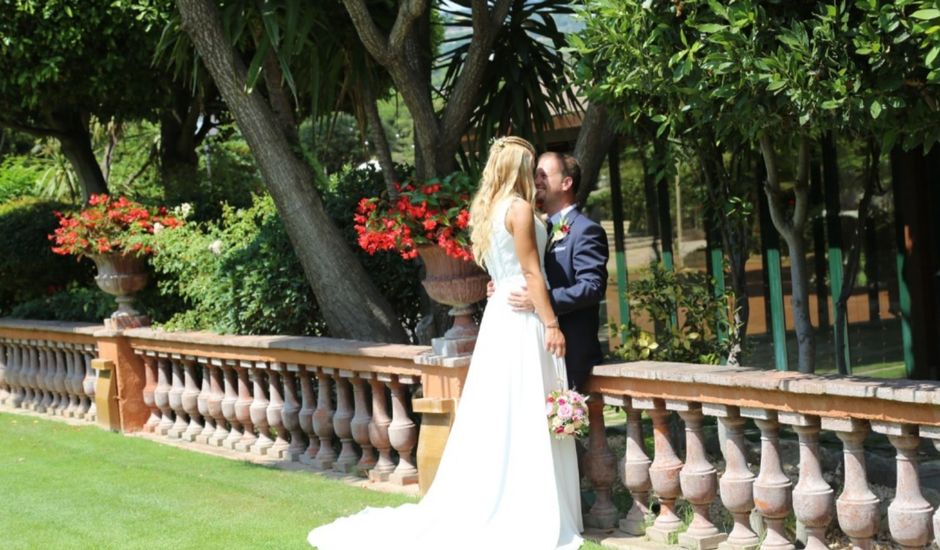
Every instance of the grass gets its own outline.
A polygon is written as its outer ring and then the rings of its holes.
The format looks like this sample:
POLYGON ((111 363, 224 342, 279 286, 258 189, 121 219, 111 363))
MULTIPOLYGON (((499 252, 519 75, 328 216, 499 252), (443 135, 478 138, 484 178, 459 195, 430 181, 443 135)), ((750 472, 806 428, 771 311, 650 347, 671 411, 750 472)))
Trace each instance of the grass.
MULTIPOLYGON (((0 531, 4 550, 44 548, 70 549, 237 548, 307 549, 306 536, 311 528, 369 506, 392 506, 415 500, 409 496, 378 493, 302 471, 286 471, 197 453, 100 430, 95 427, 78 427, 31 417, 0 413, 0 531)), ((598 550, 601 546, 587 542, 581 550, 598 550)))

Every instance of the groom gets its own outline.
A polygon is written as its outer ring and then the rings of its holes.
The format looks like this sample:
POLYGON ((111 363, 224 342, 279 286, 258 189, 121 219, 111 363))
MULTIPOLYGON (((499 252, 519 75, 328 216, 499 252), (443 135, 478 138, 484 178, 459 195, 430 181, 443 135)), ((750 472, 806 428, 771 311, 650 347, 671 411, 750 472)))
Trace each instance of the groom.
MULTIPOLYGON (((558 316, 560 328, 566 339, 566 363, 569 386, 581 390, 585 385, 593 367, 602 361, 603 356, 598 338, 599 326, 599 305, 605 295, 608 275, 607 268, 609 252, 606 234, 600 226, 579 211, 575 202, 581 178, 580 166, 574 156, 553 152, 546 152, 539 159, 535 176, 536 202, 548 216, 548 242, 544 263, 553 309, 558 316)), ((515 311, 534 311, 528 292, 524 289, 510 294, 509 302, 515 311)))

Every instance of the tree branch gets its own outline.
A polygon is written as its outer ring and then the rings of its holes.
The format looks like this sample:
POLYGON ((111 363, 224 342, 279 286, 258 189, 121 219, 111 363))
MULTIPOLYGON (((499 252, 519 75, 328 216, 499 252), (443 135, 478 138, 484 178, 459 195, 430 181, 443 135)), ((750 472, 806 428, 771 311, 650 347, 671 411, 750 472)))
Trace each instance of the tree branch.
POLYGON ((397 56, 403 52, 406 38, 410 34, 411 29, 415 22, 423 13, 427 6, 427 0, 404 0, 400 6, 397 17, 390 34, 388 42, 388 47, 392 56, 397 56))
POLYGON ((4 118, 0 118, 0 125, 17 131, 31 134, 35 136, 44 137, 50 137, 58 139, 64 138, 66 134, 55 129, 21 124, 4 118))
POLYGON ((396 185, 398 178, 392 158, 390 148, 378 110, 376 97, 372 81, 365 81, 362 87, 362 104, 368 128, 368 134, 372 141, 376 155, 380 164, 389 196, 394 199, 397 195, 396 185))
POLYGON ((441 156, 451 156, 456 153, 456 148, 469 120, 476 103, 482 78, 492 50, 493 44, 512 5, 512 0, 498 0, 492 12, 487 10, 487 0, 474 0, 472 8, 473 26, 473 34, 463 66, 447 103, 442 119, 441 132, 441 142, 446 145, 441 151, 441 156))
POLYGON ((779 178, 773 144, 768 134, 762 134, 759 140, 760 147, 765 166, 766 176, 765 193, 767 197, 770 215, 773 224, 784 239, 790 244, 793 234, 789 222, 784 216, 784 211, 780 196, 779 178))
MULTIPOLYGON (((389 40, 385 37, 372 18, 363 0, 342 0, 362 42, 370 54, 382 65, 387 65, 394 55, 391 50, 389 40)), ((408 2, 400 8, 395 27, 401 32, 410 29, 410 25, 399 25, 399 21, 404 17, 403 13, 412 2, 408 2)))
POLYGON ((792 226, 795 231, 801 231, 807 221, 809 201, 810 142, 809 137, 801 136, 800 140, 798 160, 799 165, 797 177, 794 189, 795 199, 795 205, 792 220, 792 226))

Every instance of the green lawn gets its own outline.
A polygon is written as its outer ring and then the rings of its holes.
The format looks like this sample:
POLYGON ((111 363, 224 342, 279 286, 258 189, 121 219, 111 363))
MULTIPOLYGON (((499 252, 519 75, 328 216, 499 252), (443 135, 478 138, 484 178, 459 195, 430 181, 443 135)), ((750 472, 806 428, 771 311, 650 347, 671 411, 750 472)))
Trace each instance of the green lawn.
MULTIPOLYGON (((305 548, 308 529, 365 507, 395 505, 414 500, 406 496, 384 494, 354 487, 307 472, 285 471, 187 451, 138 438, 126 437, 91 427, 75 427, 52 421, 0 413, 0 544, 5 550, 47 548, 105 549, 164 548, 305 548)), ((602 548, 589 542, 582 550, 602 548)))

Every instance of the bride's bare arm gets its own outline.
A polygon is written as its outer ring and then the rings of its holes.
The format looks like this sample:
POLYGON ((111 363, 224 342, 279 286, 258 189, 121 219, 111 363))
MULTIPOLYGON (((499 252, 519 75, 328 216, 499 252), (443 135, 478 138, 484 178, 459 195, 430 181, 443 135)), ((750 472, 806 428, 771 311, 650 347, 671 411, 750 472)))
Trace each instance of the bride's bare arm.
POLYGON ((543 275, 536 242, 533 210, 530 204, 521 200, 516 200, 511 203, 506 222, 507 229, 513 236, 515 250, 524 274, 529 296, 537 314, 546 328, 546 349, 558 357, 565 356, 565 339, 559 328, 557 317, 552 309, 547 287, 543 275))

